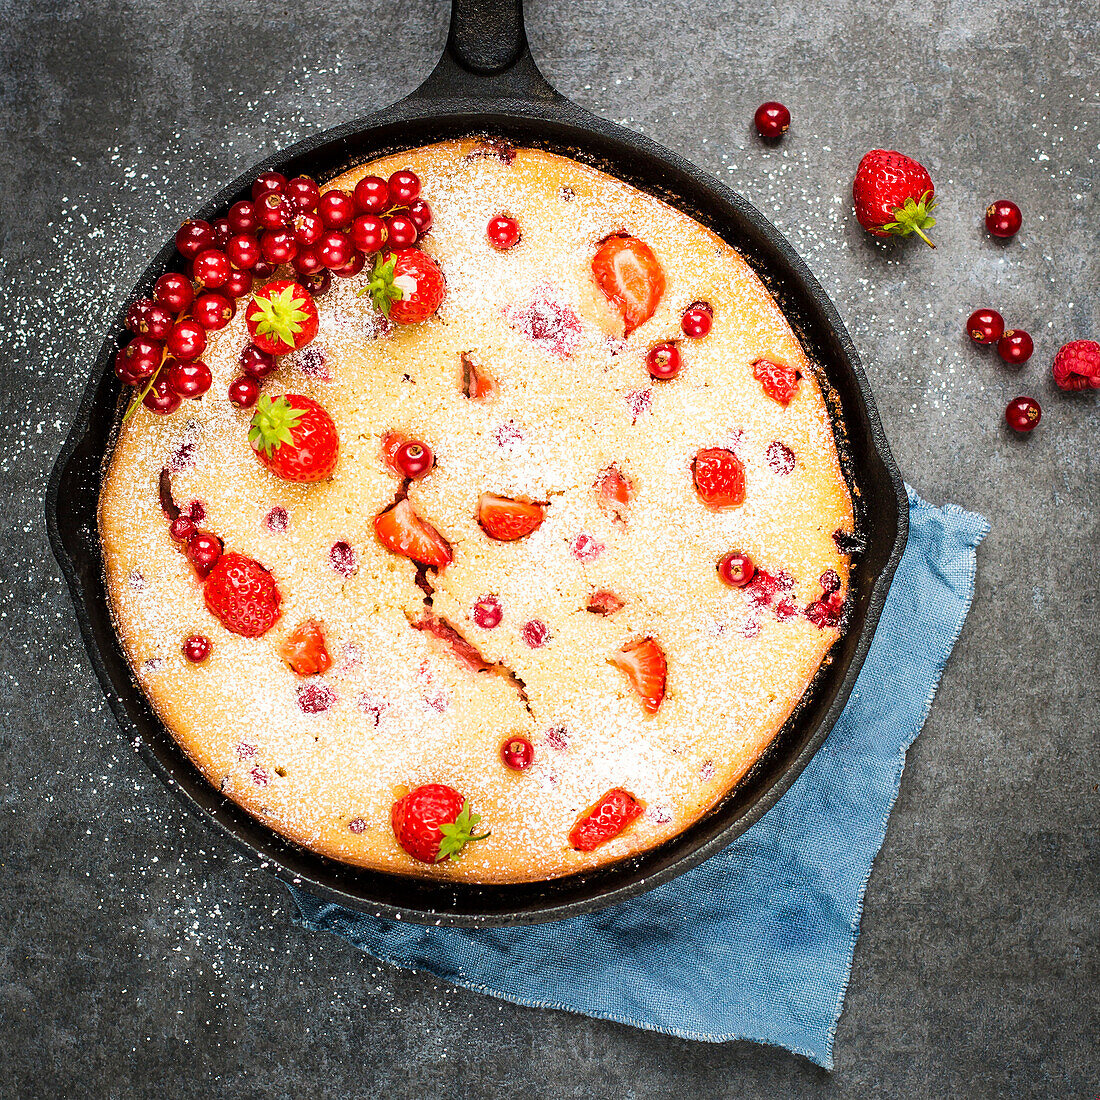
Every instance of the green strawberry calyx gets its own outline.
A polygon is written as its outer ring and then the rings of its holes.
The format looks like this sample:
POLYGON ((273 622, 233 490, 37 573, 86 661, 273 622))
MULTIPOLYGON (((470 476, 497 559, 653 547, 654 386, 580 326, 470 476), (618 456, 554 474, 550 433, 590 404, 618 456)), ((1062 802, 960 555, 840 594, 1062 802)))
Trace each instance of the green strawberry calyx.
MULTIPOLYGON (((259 315, 255 330, 257 335, 272 335, 288 347, 295 348, 296 337, 302 332, 311 315, 297 303, 304 303, 308 300, 303 298, 301 289, 295 284, 269 294, 257 294, 252 301, 253 308, 259 315)), ((256 319, 257 313, 253 311, 252 318, 256 319)))
POLYGON ((370 284, 358 292, 359 296, 369 295, 375 307, 388 317, 392 301, 402 301, 416 292, 415 280, 405 276, 395 274, 397 256, 391 255, 387 258, 379 257, 373 269, 370 284))
POLYGON ((292 430, 304 416, 304 410, 293 407, 284 395, 273 401, 267 394, 261 394, 248 434, 248 440, 255 450, 269 457, 283 445, 295 446, 292 430))
POLYGON ((928 190, 917 201, 911 197, 907 198, 903 206, 896 208, 893 212, 895 220, 884 224, 879 228, 893 235, 905 237, 914 232, 931 247, 935 248, 934 244, 924 232, 936 224, 936 219, 930 214, 935 205, 933 192, 928 190))
POLYGON ((439 829, 442 835, 435 862, 440 862, 458 855, 469 842, 487 838, 491 833, 475 834, 475 830, 482 817, 473 811, 470 801, 466 800, 459 815, 453 823, 440 824, 439 829))

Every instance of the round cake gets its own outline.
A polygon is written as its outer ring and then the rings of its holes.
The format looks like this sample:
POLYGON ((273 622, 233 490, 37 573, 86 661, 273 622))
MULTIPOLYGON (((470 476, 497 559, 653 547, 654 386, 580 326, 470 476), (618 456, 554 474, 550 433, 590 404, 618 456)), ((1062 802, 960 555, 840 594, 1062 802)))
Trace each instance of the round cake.
MULTIPOLYGON (((278 358, 258 403, 244 408, 226 399, 265 317, 259 278, 230 321, 205 333, 210 389, 164 416, 139 403, 118 436, 100 495, 100 529, 112 612, 133 673, 173 737, 213 785, 279 834, 327 857, 379 870, 479 882, 533 881, 578 872, 643 851, 681 832, 722 799, 761 755, 803 696, 843 629, 854 515, 820 381, 779 308, 738 252, 689 216, 606 174, 561 155, 473 138, 412 150, 359 167, 321 188, 360 197, 359 181, 411 169, 432 221, 413 249, 386 252, 316 295, 316 336, 278 358), (418 319, 416 271, 386 297, 378 281, 420 259, 441 276, 437 309, 418 319), (250 583, 266 599, 267 621, 252 625, 223 611, 250 583), (317 478, 296 480, 277 414, 281 407, 300 460, 330 462, 317 478), (408 842, 425 823, 439 848, 408 842), (213 570, 191 532, 207 532, 213 570)), ((275 270, 268 295, 292 295, 293 267, 275 270)))

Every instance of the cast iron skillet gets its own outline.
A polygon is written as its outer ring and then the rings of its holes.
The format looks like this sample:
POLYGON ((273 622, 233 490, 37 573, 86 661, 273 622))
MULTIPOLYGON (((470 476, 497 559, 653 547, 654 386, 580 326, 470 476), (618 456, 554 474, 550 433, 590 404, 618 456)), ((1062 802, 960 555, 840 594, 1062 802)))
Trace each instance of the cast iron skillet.
MULTIPOLYGON (((735 246, 763 279, 825 377, 849 481, 857 486, 858 533, 862 541, 851 583, 851 624, 808 693, 763 758, 719 806, 682 834, 649 852, 596 871, 548 882, 483 886, 439 883, 356 869, 303 850, 264 827, 208 784, 163 727, 130 673, 110 619, 97 528, 97 502, 103 468, 120 414, 113 358, 126 334, 121 310, 101 351, 77 417, 51 475, 46 504, 50 540, 72 594, 86 648, 116 717, 153 771, 193 810, 251 855, 267 862, 279 877, 353 908, 416 922, 472 926, 533 923, 562 918, 632 897, 693 867, 730 843, 775 803, 818 749, 843 708, 865 656, 905 543, 908 513, 906 496, 854 347, 826 293, 788 243, 754 208, 707 173, 643 137, 593 115, 554 92, 532 61, 523 28, 521 0, 452 0, 452 24, 444 57, 421 87, 393 107, 312 137, 250 169, 195 214, 208 220, 245 196, 258 172, 268 169, 325 180, 376 156, 472 133, 488 133, 518 144, 545 147, 593 164, 689 213, 735 246)), ((125 301, 149 293, 156 278, 178 260, 170 239, 125 301)))

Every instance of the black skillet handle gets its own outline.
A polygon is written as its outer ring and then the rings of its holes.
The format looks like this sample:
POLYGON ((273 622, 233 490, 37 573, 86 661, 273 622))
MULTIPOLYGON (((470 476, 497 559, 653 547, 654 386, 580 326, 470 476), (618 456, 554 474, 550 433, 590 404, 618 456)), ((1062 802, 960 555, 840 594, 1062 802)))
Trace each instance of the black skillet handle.
POLYGON ((413 95, 418 98, 439 99, 472 98, 547 103, 561 98, 540 73, 532 57, 525 34, 521 0, 452 0, 450 30, 444 53, 435 69, 413 95))

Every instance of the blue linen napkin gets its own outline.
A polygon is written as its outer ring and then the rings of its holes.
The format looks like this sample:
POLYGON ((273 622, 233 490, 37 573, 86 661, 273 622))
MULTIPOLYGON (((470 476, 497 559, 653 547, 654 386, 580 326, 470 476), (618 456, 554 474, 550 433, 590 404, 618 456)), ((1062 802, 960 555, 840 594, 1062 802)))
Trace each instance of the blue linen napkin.
POLYGON ((792 787, 762 819, 725 850, 697 868, 637 898, 585 915, 537 926, 469 930, 412 925, 359 913, 291 888, 304 927, 338 934, 379 960, 430 972, 449 982, 527 1006, 564 1009, 687 1038, 715 1042, 745 1039, 783 1046, 831 1069, 833 1040, 847 987, 866 885, 898 791, 907 749, 925 722, 944 666, 962 628, 973 594, 977 547, 989 528, 985 519, 951 504, 936 509, 909 489, 910 535, 872 645, 847 706, 828 738, 792 787))

